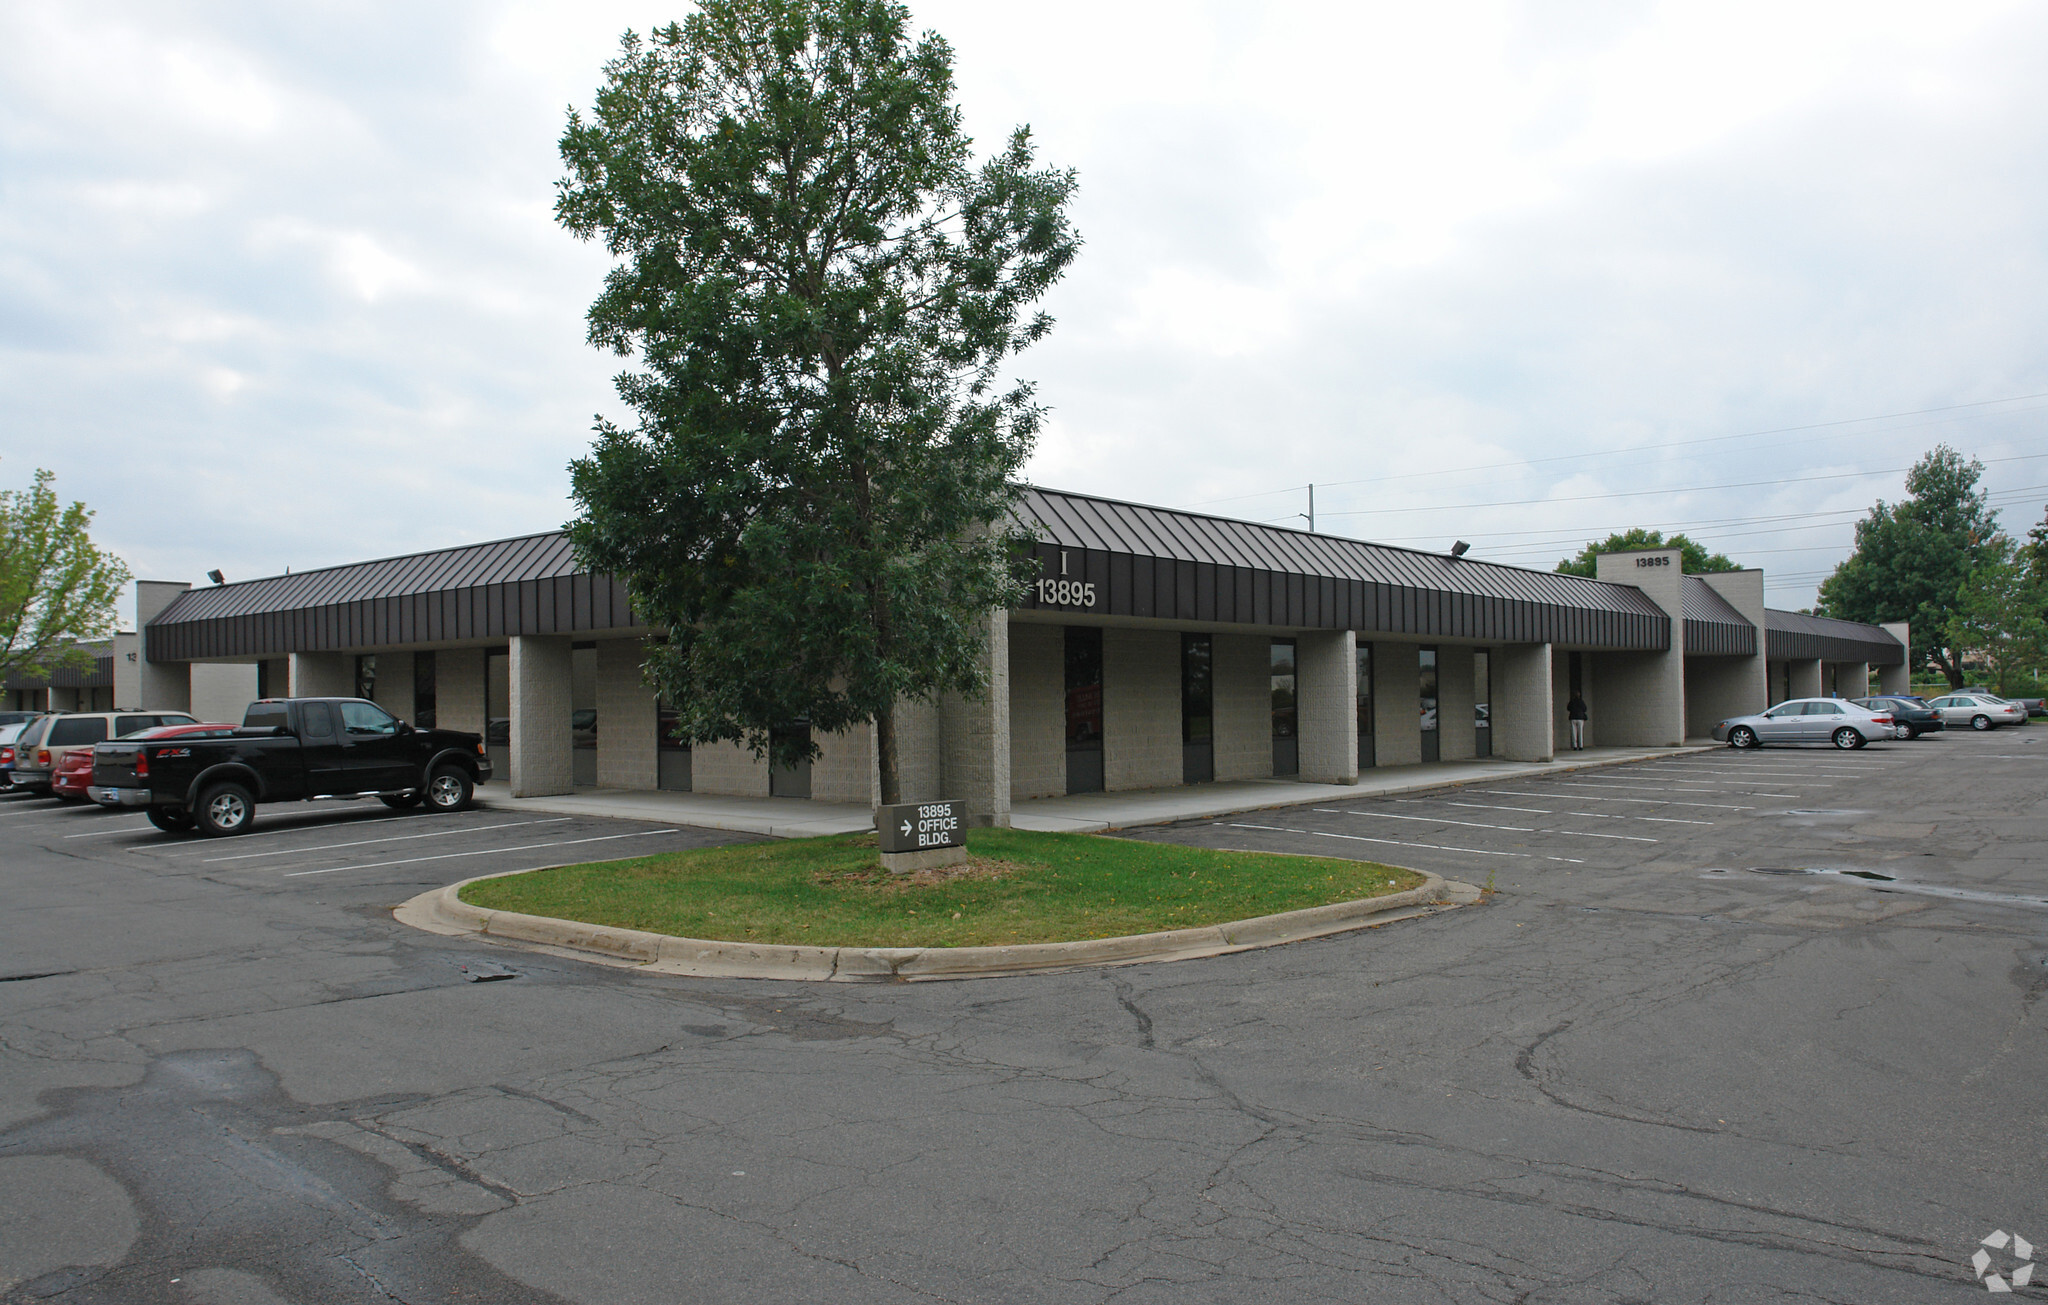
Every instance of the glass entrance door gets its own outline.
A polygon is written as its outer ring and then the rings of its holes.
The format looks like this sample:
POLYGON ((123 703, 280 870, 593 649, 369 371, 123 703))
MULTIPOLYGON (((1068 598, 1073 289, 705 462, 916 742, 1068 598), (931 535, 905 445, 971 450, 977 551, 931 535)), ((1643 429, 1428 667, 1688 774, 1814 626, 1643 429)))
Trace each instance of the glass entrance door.
POLYGON ((1295 776, 1299 774, 1298 752, 1299 746, 1296 659, 1296 640, 1289 638, 1272 640, 1270 658, 1270 677, 1273 774, 1277 777, 1295 776))
POLYGON ((1213 653, 1212 635, 1207 634, 1184 634, 1181 641, 1183 782, 1190 784, 1214 780, 1213 653))
POLYGON ((1103 792, 1104 784, 1104 734, 1102 629, 1094 627, 1067 627, 1065 631, 1065 689, 1067 793, 1103 792))
POLYGON ((1419 699, 1421 742, 1421 761, 1434 762, 1440 759, 1439 698, 1437 648, 1430 646, 1419 649, 1420 676, 1419 699))
POLYGON ((1356 684, 1357 758, 1360 769, 1372 768, 1376 763, 1373 724, 1374 710, 1372 644, 1359 642, 1356 646, 1356 684))
POLYGON ((1492 756, 1490 720, 1490 650, 1482 648, 1474 650, 1474 703, 1475 755, 1481 759, 1492 756))
MULTIPOLYGON (((807 758, 793 766, 784 766, 771 759, 770 780, 771 796, 808 799, 811 795, 811 763, 807 758)), ((784 741, 807 743, 811 740, 810 727, 807 721, 801 721, 771 730, 771 744, 784 741)))

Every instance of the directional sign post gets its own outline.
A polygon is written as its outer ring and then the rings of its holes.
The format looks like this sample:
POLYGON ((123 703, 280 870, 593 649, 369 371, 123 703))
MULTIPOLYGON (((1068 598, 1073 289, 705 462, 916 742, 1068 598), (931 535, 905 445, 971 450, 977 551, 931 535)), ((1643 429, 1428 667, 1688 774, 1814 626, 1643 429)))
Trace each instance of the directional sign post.
POLYGON ((948 800, 880 806, 875 814, 878 842, 884 866, 892 871, 903 872, 965 862, 966 804, 948 800))

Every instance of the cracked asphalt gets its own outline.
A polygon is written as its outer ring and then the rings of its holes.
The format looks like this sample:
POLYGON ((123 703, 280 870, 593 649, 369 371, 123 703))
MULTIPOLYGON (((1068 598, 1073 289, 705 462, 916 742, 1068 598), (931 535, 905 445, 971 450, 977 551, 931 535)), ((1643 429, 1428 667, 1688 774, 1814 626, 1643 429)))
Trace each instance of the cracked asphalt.
POLYGON ((680 979, 404 929, 389 910, 424 888, 496 869, 731 840, 726 834, 484 809, 453 817, 393 814, 374 804, 265 809, 252 836, 220 842, 158 835, 135 817, 0 797, 0 1299, 236 1305, 414 1302, 1932 1301, 1982 1293, 1967 1260, 1994 1228, 2048 1245, 2048 1089, 2039 1004, 2048 982, 2048 731, 2037 727, 1866 749, 1698 754, 1635 765, 1132 831, 1129 836, 1384 859, 1496 888, 1484 904, 1334 938, 1211 960, 958 983, 836 985, 680 979))

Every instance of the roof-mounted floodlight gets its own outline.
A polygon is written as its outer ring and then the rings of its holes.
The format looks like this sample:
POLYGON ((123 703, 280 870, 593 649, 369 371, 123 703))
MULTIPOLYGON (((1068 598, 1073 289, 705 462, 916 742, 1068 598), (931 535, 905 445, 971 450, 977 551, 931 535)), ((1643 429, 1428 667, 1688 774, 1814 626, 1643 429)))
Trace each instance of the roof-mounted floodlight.
POLYGON ((214 569, 207 573, 209 579, 216 585, 221 585, 225 583, 224 572, 218 569, 214 569))
POLYGON ((1454 558, 1460 558, 1470 549, 1471 545, 1464 540, 1455 541, 1451 549, 1451 556, 1454 558))

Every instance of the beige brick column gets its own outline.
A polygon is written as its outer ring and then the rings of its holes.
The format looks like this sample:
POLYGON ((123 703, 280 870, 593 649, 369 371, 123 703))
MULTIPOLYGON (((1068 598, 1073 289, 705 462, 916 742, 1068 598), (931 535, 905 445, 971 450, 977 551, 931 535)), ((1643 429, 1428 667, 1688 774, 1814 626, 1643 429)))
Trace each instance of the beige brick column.
POLYGON ((657 695, 642 677, 644 646, 640 639, 599 640, 596 648, 597 782, 600 787, 651 791, 657 787, 657 695))
POLYGON ((1107 628, 1104 632, 1104 767, 1106 791, 1134 790, 1178 785, 1182 782, 1179 637, 1176 631, 1107 628))
POLYGON ((1843 699, 1854 699, 1869 696, 1869 664, 1864 662, 1838 664, 1836 689, 1843 699))
POLYGON ((1352 784, 1358 781, 1355 635, 1354 631, 1306 631, 1297 636, 1297 715, 1299 735, 1299 778, 1302 782, 1352 784))
POLYGON ((1587 686, 1587 701, 1592 709, 1588 732, 1588 745, 1679 746, 1686 736, 1682 554, 1676 549, 1652 549, 1598 555, 1596 566, 1599 580, 1636 587, 1669 616, 1670 642, 1665 650, 1599 653, 1589 659, 1598 688, 1597 706, 1592 683, 1587 686))
MULTIPOLYGON (((1064 626, 1006 621, 1009 650, 1008 662, 1011 795, 1014 800, 1064 795, 1067 790, 1065 740, 1064 626)), ((941 703, 938 742, 943 753, 951 710, 941 703)))
POLYGON ((1720 659, 1723 664, 1715 677, 1719 688, 1711 693, 1711 701, 1689 706, 1688 729, 1696 736, 1704 736, 1706 731, 1697 727, 1734 716, 1762 712, 1769 704, 1769 688, 1764 573, 1756 568, 1729 572, 1708 573, 1698 577, 1739 612, 1755 628, 1756 649, 1753 657, 1720 659))
POLYGON ((484 735, 487 726, 486 679, 486 650, 480 648, 438 649, 435 654, 436 727, 484 735))
POLYGON ((1885 694, 1909 694, 1911 690, 1910 646, 1910 624, 1905 622, 1884 623, 1881 628, 1892 634, 1906 651, 1906 658, 1897 664, 1881 666, 1879 670, 1879 692, 1885 694))
POLYGON ((573 793, 571 640, 559 636, 514 636, 510 642, 510 788, 515 798, 573 793))
POLYGON ((1005 828, 1010 824, 1011 798, 1010 642, 1008 612, 1000 609, 990 612, 982 656, 987 672, 987 691, 977 700, 948 693, 939 705, 939 733, 944 755, 944 798, 967 803, 971 820, 1005 828))
POLYGON ((373 701, 399 719, 409 721, 414 718, 414 653, 407 651, 395 652, 382 652, 376 655, 376 674, 373 686, 373 701))
POLYGON ((338 653, 292 653, 289 659, 289 697, 351 697, 354 693, 353 659, 349 655, 338 653))
POLYGON ((1421 763, 1420 675, 1419 644, 1376 640, 1374 645, 1375 667, 1375 692, 1374 701, 1376 768, 1421 763))
POLYGON ((1823 662, 1818 659, 1801 659, 1788 662, 1789 674, 1789 699, 1813 698, 1823 696, 1823 662))
POLYGON ((1494 755, 1503 759, 1518 761, 1551 761, 1555 755, 1553 715, 1553 652, 1550 644, 1509 644, 1496 647, 1493 654, 1493 702, 1491 710, 1494 755))
MULTIPOLYGON (((190 710, 190 665, 182 662, 152 662, 149 658, 148 624, 191 586, 185 582, 138 581, 136 585, 137 629, 139 636, 138 658, 135 664, 134 694, 138 700, 129 705, 144 710, 190 710)), ((117 667, 117 689, 120 672, 117 667)))
POLYGON ((1477 756, 1473 649, 1467 645, 1440 645, 1438 651, 1438 677, 1439 711, 1438 717, 1439 759, 1444 762, 1470 760, 1477 756))

